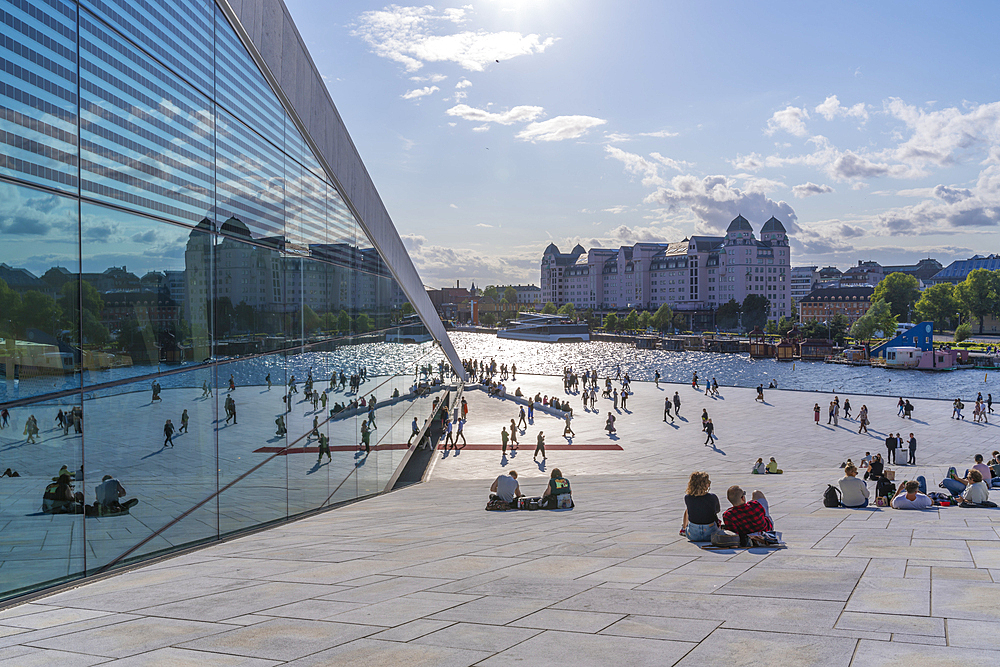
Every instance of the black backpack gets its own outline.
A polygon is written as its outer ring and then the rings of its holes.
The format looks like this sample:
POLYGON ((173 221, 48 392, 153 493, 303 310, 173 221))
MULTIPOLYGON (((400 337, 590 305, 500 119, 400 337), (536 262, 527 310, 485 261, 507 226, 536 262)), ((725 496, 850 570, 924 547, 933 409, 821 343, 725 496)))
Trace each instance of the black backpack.
POLYGON ((832 485, 829 485, 823 495, 823 503, 825 507, 835 508, 840 506, 841 502, 840 497, 840 490, 836 487, 832 485))
POLYGON ((895 493, 896 489, 895 484, 890 480, 883 476, 878 479, 876 486, 876 496, 882 496, 891 498, 895 493))

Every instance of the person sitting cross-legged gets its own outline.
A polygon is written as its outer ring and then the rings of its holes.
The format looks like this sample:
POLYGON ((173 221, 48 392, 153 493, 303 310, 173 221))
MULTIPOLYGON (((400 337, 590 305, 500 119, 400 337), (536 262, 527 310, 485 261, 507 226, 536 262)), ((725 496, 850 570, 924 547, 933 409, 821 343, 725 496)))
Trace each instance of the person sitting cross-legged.
POLYGON ((962 494, 962 502, 965 504, 982 505, 989 500, 989 491, 981 473, 977 470, 970 470, 968 475, 969 483, 962 494))
POLYGON ((852 464, 848 464, 845 468, 845 477, 838 482, 842 493, 841 506, 847 508, 862 508, 867 507, 869 503, 870 493, 864 481, 857 477, 858 472, 857 467, 852 464))
POLYGON ((745 537, 753 533, 765 532, 774 530, 774 525, 769 513, 768 503, 762 491, 755 490, 752 494, 751 500, 747 502, 745 491, 737 485, 728 488, 727 497, 732 506, 723 515, 724 528, 739 535, 742 543, 745 537))
POLYGON ((518 476, 516 470, 511 470, 507 475, 500 474, 493 483, 490 489, 491 493, 491 498, 498 498, 509 504, 513 504, 523 495, 520 489, 517 479, 518 476))

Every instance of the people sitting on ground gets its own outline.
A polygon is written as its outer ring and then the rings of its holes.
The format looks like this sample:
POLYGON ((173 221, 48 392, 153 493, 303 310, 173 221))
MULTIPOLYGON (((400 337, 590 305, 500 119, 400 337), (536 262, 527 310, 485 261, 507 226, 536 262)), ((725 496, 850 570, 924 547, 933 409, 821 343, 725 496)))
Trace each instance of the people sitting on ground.
POLYGON ((574 506, 571 494, 570 484, 563 476, 559 468, 553 468, 550 475, 550 479, 546 488, 542 495, 540 507, 543 509, 562 509, 571 508, 574 506))
POLYGON ((876 480, 882 476, 884 469, 884 463, 881 454, 876 454, 872 459, 864 476, 865 480, 871 479, 876 480))
POLYGON ((1 473, 0 478, 5 477, 21 477, 17 471, 13 471, 11 468, 7 468, 2 475, 1 473))
POLYGON ((766 464, 764 463, 762 458, 758 458, 752 469, 752 474, 766 474, 766 464))
POLYGON ((710 541, 713 534, 719 530, 719 520, 718 516, 721 511, 719 499, 715 494, 709 493, 711 482, 708 473, 699 471, 691 472, 684 499, 686 508, 682 520, 680 534, 686 536, 690 542, 710 541))
POLYGON ((783 474, 783 470, 779 469, 776 462, 775 457, 771 457, 766 467, 766 474, 783 474))
POLYGON ((873 458, 870 452, 866 451, 864 457, 862 457, 860 465, 861 468, 865 468, 869 467, 871 462, 873 458))
MULTIPOLYGON (((950 468, 946 478, 941 481, 940 486, 947 489, 953 496, 958 497, 962 495, 965 489, 969 484, 970 471, 978 471, 987 487, 992 487, 992 470, 983 463, 983 456, 977 453, 974 458, 974 463, 971 469, 967 470, 964 478, 959 478, 954 468, 950 468)), ((996 481, 1000 482, 1000 478, 996 481)))
POLYGON ((890 502, 891 508, 904 510, 909 509, 927 509, 933 507, 933 502, 929 496, 919 492, 919 483, 916 481, 904 481, 900 483, 895 495, 890 502))
POLYGON ((138 504, 139 500, 134 498, 122 503, 119 499, 124 498, 127 492, 118 480, 110 475, 104 475, 101 483, 95 487, 96 500, 95 507, 100 515, 128 513, 129 509, 138 504))
POLYGON ((981 473, 977 470, 970 470, 968 474, 969 482, 961 496, 963 504, 977 505, 984 506, 989 500, 989 490, 981 473))
POLYGON ((497 477, 490 489, 491 492, 490 499, 499 499, 509 504, 515 503, 517 498, 519 498, 523 495, 520 489, 517 479, 518 476, 516 470, 512 470, 507 474, 502 474, 497 477))
POLYGON ((727 497, 732 506, 723 515, 723 527, 727 530, 738 534, 743 544, 747 536, 756 533, 774 531, 774 525, 769 513, 768 504, 766 498, 762 492, 757 490, 753 491, 751 501, 747 502, 745 492, 737 484, 728 489, 727 497))
POLYGON ((74 493, 70 476, 66 474, 61 474, 58 479, 47 486, 43 494, 42 512, 50 514, 83 514, 83 494, 79 492, 74 493))
POLYGON ((515 397, 521 398, 523 395, 522 391, 521 391, 520 387, 517 387, 515 391, 515 397))
POLYGON ((847 508, 862 508, 867 507, 869 503, 870 493, 865 482, 857 477, 858 471, 856 465, 850 464, 844 468, 845 476, 838 483, 841 490, 841 506, 847 508))

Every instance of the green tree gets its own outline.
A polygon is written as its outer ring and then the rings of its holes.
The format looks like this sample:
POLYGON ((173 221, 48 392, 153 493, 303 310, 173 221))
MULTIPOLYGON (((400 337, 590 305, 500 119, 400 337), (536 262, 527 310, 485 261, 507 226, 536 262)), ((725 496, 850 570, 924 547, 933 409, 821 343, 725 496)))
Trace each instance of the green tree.
POLYGON ((688 329, 689 322, 686 315, 682 313, 675 313, 673 320, 673 327, 677 330, 683 331, 688 329))
POLYGON ((516 290, 512 287, 509 286, 505 288, 503 294, 503 298, 509 303, 515 305, 518 303, 518 295, 516 290))
POLYGON ((777 326, 777 331, 780 335, 784 336, 794 327, 794 322, 785 318, 783 315, 779 320, 777 326))
POLYGON ((21 306, 18 319, 22 331, 32 327, 53 335, 63 321, 63 313, 53 298, 36 290, 31 290, 24 293, 21 298, 21 306))
POLYGON ((603 325, 605 330, 613 332, 617 330, 618 324, 618 316, 614 313, 608 313, 604 319, 603 325))
POLYGON ((622 324, 622 328, 626 330, 633 330, 637 329, 638 325, 638 314, 634 309, 629 312, 622 324))
POLYGON ((557 308, 551 301, 545 304, 542 310, 542 313, 552 315, 557 313, 557 308))
POLYGON ((493 312, 488 312, 483 314, 480 318, 482 324, 487 327, 492 327, 496 322, 496 317, 493 312))
POLYGON ((987 315, 1000 313, 1000 306, 998 294, 1000 290, 1000 281, 996 273, 983 269, 975 269, 969 273, 965 280, 954 287, 954 295, 963 308, 970 316, 979 320, 979 333, 983 334, 984 320, 987 315))
POLYGON ((963 323, 956 328, 954 336, 955 342, 958 343, 967 340, 972 334, 971 327, 968 323, 963 323))
POLYGON ((366 333, 372 329, 372 321, 368 314, 364 313, 360 313, 355 320, 355 326, 357 333, 366 333))
POLYGON ((939 283, 926 288, 915 305, 915 312, 919 321, 934 321, 935 329, 940 331, 944 329, 962 307, 955 297, 953 283, 939 283))
POLYGON ((778 328, 776 323, 772 320, 768 320, 765 327, 765 332, 772 335, 778 333, 778 328))
POLYGON ((758 294, 748 294, 742 303, 743 323, 744 329, 751 329, 764 327, 770 312, 770 303, 766 297, 758 294))
POLYGON ((334 313, 330 312, 326 312, 321 316, 322 328, 326 331, 332 331, 337 329, 337 317, 334 313))
POLYGON ((643 311, 639 316, 638 324, 640 328, 644 330, 649 328, 652 319, 652 315, 647 311, 643 311))
POLYGON ((830 320, 829 331, 830 336, 837 345, 844 345, 849 325, 849 319, 844 313, 838 313, 830 320))
POLYGON ((21 298, 16 292, 9 288, 8 284, 4 280, 0 279, 0 335, 6 336, 10 336, 14 335, 18 328, 19 315, 21 308, 21 298))
POLYGON ((727 302, 720 305, 717 309, 715 314, 716 324, 719 329, 734 329, 738 326, 740 313, 742 312, 742 307, 733 297, 727 302))
POLYGON ((402 305, 401 310, 402 315, 405 316, 413 315, 415 312, 415 310, 411 303, 407 302, 402 305))
POLYGON ((558 309, 557 314, 562 315, 569 317, 575 317, 576 313, 574 303, 567 303, 558 309))
POLYGON ((893 337, 897 323, 897 318, 892 312, 890 304, 884 300, 880 299, 873 302, 866 313, 858 319, 850 329, 850 335, 858 340, 870 340, 877 332, 881 332, 885 337, 893 337))
POLYGON ((662 304, 653 315, 653 326, 662 331, 670 327, 673 319, 673 312, 667 304, 662 304))
POLYGON ((872 300, 882 299, 890 304, 892 313, 898 318, 905 321, 909 316, 914 305, 920 296, 918 278, 898 271, 887 276, 875 287, 872 300))
POLYGON ((320 327, 321 320, 318 314, 308 305, 303 305, 303 315, 302 313, 304 329, 307 332, 312 332, 316 330, 320 327))
POLYGON ((495 303, 498 303, 500 299, 497 288, 494 286, 489 286, 485 288, 482 294, 482 298, 491 300, 495 303))
POLYGON ((337 316, 337 321, 336 328, 342 333, 349 333, 351 328, 351 319, 349 315, 345 310, 341 310, 337 316))

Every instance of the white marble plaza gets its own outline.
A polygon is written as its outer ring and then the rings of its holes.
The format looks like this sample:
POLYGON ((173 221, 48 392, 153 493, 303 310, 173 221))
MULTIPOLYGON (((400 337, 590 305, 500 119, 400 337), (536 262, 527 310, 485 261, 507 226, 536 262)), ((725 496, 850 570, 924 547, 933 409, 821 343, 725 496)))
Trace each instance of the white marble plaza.
MULTIPOLYGON (((871 434, 859 436, 855 420, 826 426, 826 405, 833 395, 770 390, 760 405, 752 390, 725 388, 716 400, 686 386, 634 383, 627 410, 619 413, 617 440, 601 429, 611 401, 598 400, 599 414, 584 413, 578 396, 569 396, 576 413, 572 442, 561 436, 564 421, 538 411, 513 459, 500 456, 499 431, 517 412, 517 405, 469 388, 468 447, 438 453, 429 482, 142 567, 0 612, 0 664, 30 665, 70 660, 74 665, 565 665, 671 665, 675 664, 834 665, 943 664, 1000 659, 988 640, 1000 627, 1000 514, 1000 510, 942 508, 921 512, 826 509, 820 499, 826 484, 841 478, 840 461, 883 450, 887 430, 918 437, 917 466, 895 466, 898 480, 923 474, 933 488, 950 464, 964 470, 977 452, 988 456, 997 447, 996 425, 951 420, 950 400, 916 400, 913 421, 896 417, 896 397, 849 396, 855 411, 866 403, 871 410, 871 434), (765 491, 788 550, 704 551, 678 535, 687 476, 694 469, 709 471, 720 498, 731 483, 765 491), (577 507, 569 512, 483 512, 489 481, 504 468, 518 469, 525 492, 539 494, 553 465, 571 480, 577 507), (684 420, 672 425, 662 422, 662 397, 680 391, 684 420), (785 473, 779 476, 750 476, 752 461, 774 455, 785 473), (720 437, 707 447, 699 419, 706 407, 720 437), (536 464, 531 458, 537 430, 545 430, 548 458, 536 464), (821 425, 813 424, 813 403, 824 407, 821 425)), ((559 379, 521 376, 507 388, 563 396, 559 379)), ((976 390, 972 374, 956 372, 955 388, 970 405, 976 390)))

